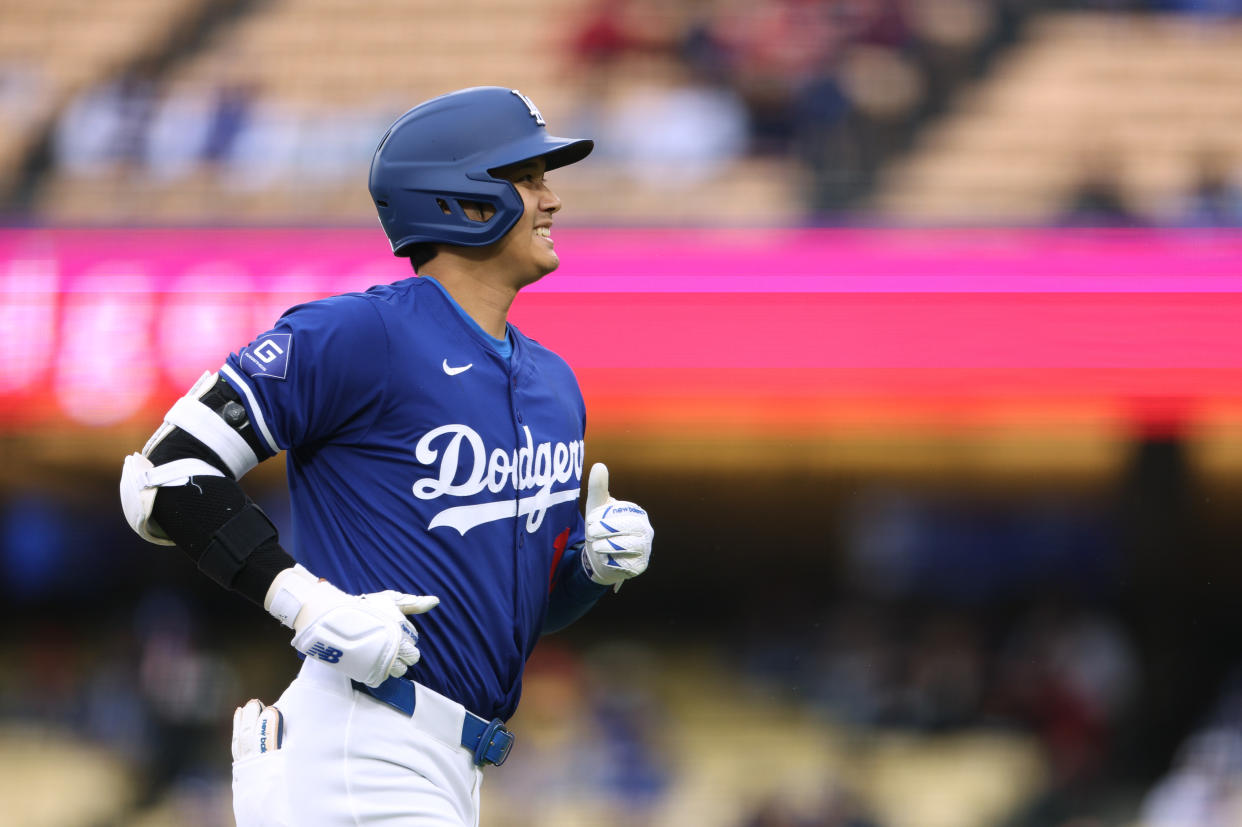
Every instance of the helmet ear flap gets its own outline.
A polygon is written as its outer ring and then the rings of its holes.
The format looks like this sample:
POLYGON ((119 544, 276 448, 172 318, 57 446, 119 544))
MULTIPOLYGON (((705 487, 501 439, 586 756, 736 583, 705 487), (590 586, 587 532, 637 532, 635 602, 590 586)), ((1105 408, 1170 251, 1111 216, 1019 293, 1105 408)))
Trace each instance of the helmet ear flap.
POLYGON ((487 200, 452 198, 436 197, 436 203, 445 215, 476 222, 482 224, 488 223, 495 215, 497 211, 496 205, 487 200))
POLYGON ((428 242, 481 247, 498 241, 521 217, 525 205, 512 182, 495 176, 489 171, 538 157, 545 158, 549 169, 582 159, 593 147, 591 140, 560 138, 548 135, 543 117, 528 98, 517 91, 501 87, 474 87, 435 98, 409 110, 390 127, 377 146, 372 162, 369 185, 381 224, 396 253, 418 243, 428 242))
POLYGON ((391 240, 394 253, 400 255, 402 249, 419 242, 435 242, 469 246, 484 246, 499 240, 517 222, 524 210, 524 205, 514 186, 506 181, 496 180, 484 182, 472 181, 474 192, 464 192, 450 180, 436 180, 436 176, 427 176, 426 188, 391 188, 385 194, 386 198, 375 197, 381 225, 391 240))

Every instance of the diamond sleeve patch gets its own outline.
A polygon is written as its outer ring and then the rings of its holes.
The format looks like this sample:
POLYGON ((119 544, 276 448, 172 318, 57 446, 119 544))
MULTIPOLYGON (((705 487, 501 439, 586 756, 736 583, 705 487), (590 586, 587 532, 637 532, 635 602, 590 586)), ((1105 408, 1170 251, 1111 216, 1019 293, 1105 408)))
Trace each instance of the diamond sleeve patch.
POLYGON ((268 377, 282 380, 286 378, 292 335, 288 333, 272 333, 266 335, 247 346, 239 355, 239 361, 243 372, 252 377, 268 377))

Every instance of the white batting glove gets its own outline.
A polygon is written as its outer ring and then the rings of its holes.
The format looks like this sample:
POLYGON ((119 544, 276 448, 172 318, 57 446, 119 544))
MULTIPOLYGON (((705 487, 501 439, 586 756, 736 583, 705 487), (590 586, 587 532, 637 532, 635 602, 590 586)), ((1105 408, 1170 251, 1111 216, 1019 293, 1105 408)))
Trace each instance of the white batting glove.
POLYGON ((584 569, 592 581, 604 585, 614 585, 614 592, 619 590, 622 582, 643 573, 649 565, 654 531, 644 510, 633 503, 614 499, 608 493, 609 475, 605 464, 597 463, 592 466, 589 478, 586 505, 585 541, 581 557, 584 569))
POLYGON ((282 713, 274 706, 267 706, 257 699, 252 699, 243 706, 236 709, 233 718, 232 753, 234 762, 239 762, 245 759, 277 750, 283 745, 284 729, 284 721, 282 713))
POLYGON ((268 591, 264 604, 269 613, 296 632, 291 643, 298 650, 338 669, 353 679, 372 687, 377 686, 389 677, 399 677, 419 660, 418 633, 406 615, 425 613, 439 604, 439 597, 403 594, 392 590, 358 596, 346 594, 325 580, 318 579, 300 564, 279 573, 268 591))

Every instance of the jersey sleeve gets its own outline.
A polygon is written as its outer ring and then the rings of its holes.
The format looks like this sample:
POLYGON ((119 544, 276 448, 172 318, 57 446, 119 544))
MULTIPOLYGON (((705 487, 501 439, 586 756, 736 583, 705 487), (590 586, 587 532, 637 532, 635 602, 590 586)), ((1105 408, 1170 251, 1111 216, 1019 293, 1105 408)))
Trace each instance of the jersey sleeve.
POLYGON ((220 373, 241 396, 258 436, 271 453, 331 438, 344 442, 364 435, 379 414, 389 371, 389 350, 386 329, 376 307, 363 295, 349 294, 300 305, 286 312, 271 329, 263 333, 238 352, 230 354, 220 373))
POLYGON ((559 561, 553 576, 542 633, 547 634, 567 627, 589 611, 610 587, 594 583, 586 573, 581 561, 581 554, 584 541, 584 524, 580 515, 565 552, 559 561))

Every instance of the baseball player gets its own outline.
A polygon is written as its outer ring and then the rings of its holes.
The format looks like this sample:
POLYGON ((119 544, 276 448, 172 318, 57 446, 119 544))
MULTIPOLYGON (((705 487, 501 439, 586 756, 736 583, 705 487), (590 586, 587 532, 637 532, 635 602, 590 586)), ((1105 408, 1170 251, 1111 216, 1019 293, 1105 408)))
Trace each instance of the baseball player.
POLYGON ((410 257, 416 277, 296 306, 177 401, 142 451, 125 458, 121 499, 130 525, 148 541, 181 547, 207 576, 261 605, 293 632, 292 644, 305 658, 297 677, 272 707, 253 700, 236 712, 234 724, 234 809, 239 825, 477 825, 482 767, 503 763, 515 738, 504 726, 517 706, 525 662, 540 635, 572 623, 612 587, 646 570, 654 531, 641 507, 609 497, 607 468, 596 463, 589 475, 585 520, 577 505, 583 475, 585 410, 580 390, 567 363, 506 321, 517 292, 559 266, 550 228, 561 205, 544 174, 588 156, 594 142, 550 136, 535 104, 516 90, 479 86, 435 98, 408 111, 384 134, 371 164, 370 190, 395 255, 410 257), (249 468, 284 449, 292 506, 293 555, 280 543, 275 527, 237 484, 249 468))

